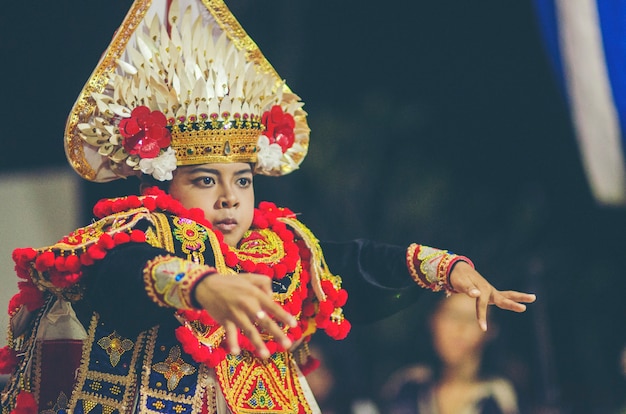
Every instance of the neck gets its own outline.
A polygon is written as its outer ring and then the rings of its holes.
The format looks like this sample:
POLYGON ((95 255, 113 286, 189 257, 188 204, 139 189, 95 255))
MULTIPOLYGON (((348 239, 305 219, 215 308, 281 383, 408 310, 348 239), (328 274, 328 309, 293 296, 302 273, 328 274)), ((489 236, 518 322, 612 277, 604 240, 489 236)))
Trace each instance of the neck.
POLYGON ((441 382, 474 382, 478 377, 480 362, 480 358, 478 357, 473 357, 467 358, 457 364, 444 366, 441 377, 441 382))

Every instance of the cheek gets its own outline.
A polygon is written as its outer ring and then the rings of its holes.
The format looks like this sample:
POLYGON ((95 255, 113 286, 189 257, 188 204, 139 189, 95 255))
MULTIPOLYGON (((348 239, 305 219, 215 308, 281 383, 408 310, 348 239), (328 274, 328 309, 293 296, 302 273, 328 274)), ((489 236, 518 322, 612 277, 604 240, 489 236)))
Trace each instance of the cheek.
POLYGON ((250 207, 252 208, 247 209, 245 213, 241 218, 242 223, 243 223, 246 228, 250 228, 252 225, 253 220, 254 216, 254 206, 250 207))
MULTIPOLYGON (((206 219, 211 222, 215 214, 215 212, 211 198, 207 195, 201 196, 197 194, 188 192, 189 193, 184 193, 181 197, 177 198, 186 209, 198 208, 202 210, 206 219)), ((172 195, 176 198, 174 194, 172 195)))
POLYGON ((447 323, 433 324, 433 345, 442 359, 448 362, 455 362, 472 356, 479 352, 482 347, 485 338, 482 332, 477 328, 473 326, 447 323))
POLYGON ((241 221, 247 224, 248 229, 251 225, 253 220, 254 215, 255 201, 254 192, 251 187, 249 190, 243 193, 240 197, 240 211, 242 211, 241 221))
POLYGON ((214 224, 215 218, 216 220, 215 214, 215 210, 211 208, 209 208, 205 206, 198 206, 203 210, 204 214, 204 218, 212 224, 214 224))
POLYGON ((434 325, 432 333, 432 339, 434 348, 440 351, 455 347, 454 346, 455 341, 451 335, 451 331, 441 324, 442 325, 434 325))

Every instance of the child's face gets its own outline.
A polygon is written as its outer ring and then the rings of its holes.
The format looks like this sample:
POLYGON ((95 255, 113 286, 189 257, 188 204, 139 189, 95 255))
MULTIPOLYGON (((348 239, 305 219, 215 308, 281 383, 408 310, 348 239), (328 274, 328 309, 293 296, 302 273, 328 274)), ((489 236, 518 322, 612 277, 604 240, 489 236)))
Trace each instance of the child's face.
POLYGON ((476 319, 475 300, 463 294, 455 294, 441 301, 437 310, 430 320, 434 346, 443 363, 450 366, 457 366, 475 358, 480 358, 482 348, 486 339, 485 333, 480 329, 476 319))
POLYGON ((254 211, 253 173, 250 165, 246 163, 231 163, 217 164, 208 164, 178 167, 175 171, 169 190, 170 195, 181 202, 186 209, 199 208, 203 210, 206 219, 210 221, 215 228, 224 234, 224 241, 231 246, 236 246, 252 223, 254 211))

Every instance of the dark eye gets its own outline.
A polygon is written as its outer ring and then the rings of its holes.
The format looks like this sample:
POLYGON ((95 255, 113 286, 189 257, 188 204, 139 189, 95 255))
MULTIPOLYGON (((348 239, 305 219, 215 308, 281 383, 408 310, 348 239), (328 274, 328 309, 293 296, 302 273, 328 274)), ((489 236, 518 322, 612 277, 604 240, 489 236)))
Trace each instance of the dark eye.
POLYGON ((252 183, 252 179, 247 177, 242 177, 237 180, 237 184, 241 187, 244 188, 250 186, 252 183))
POLYGON ((215 185, 215 180, 213 177, 209 176, 202 176, 204 177, 199 177, 193 180, 193 181, 195 185, 204 187, 211 186, 215 185))

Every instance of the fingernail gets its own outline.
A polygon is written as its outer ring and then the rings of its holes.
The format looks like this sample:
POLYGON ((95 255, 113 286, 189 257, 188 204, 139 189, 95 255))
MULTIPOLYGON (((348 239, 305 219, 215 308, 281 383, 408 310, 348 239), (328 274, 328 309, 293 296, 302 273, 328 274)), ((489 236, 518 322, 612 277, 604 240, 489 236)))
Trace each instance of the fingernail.
POLYGON ((239 355, 241 351, 240 348, 236 347, 232 347, 230 351, 231 354, 234 355, 239 355))
POLYGON ((292 327, 296 327, 297 325, 297 321, 294 317, 290 318, 289 322, 289 326, 292 327))
POLYGON ((282 341, 282 345, 285 350, 287 350, 292 346, 292 342, 287 338, 282 341))
POLYGON ((482 330, 485 332, 487 331, 487 323, 484 321, 480 321, 479 323, 482 330))
POLYGON ((266 349, 261 349, 259 352, 259 357, 263 359, 265 359, 269 358, 270 355, 268 350, 266 349))

